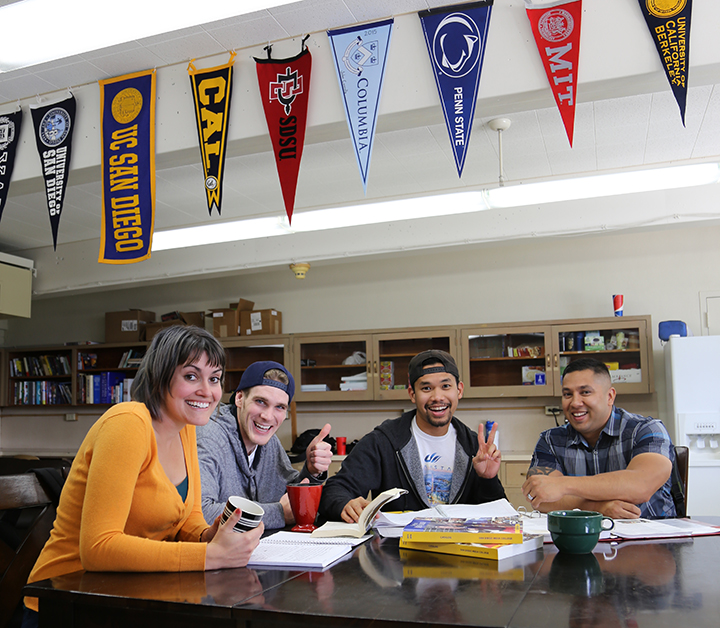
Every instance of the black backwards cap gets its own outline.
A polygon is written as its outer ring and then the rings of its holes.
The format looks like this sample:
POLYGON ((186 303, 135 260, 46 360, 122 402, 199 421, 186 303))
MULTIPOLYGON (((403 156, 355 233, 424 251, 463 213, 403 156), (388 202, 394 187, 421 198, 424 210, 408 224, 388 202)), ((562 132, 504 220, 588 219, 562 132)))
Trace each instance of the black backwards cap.
POLYGON ((259 361, 253 363, 244 371, 236 391, 239 392, 253 387, 262 385, 275 387, 287 393, 289 398, 288 402, 292 401, 295 390, 295 385, 294 378, 284 366, 279 363, 272 361, 259 361), (289 384, 285 384, 276 380, 265 378, 264 376, 266 372, 273 369, 278 369, 284 372, 288 378, 289 384))
POLYGON ((443 372, 453 375, 458 383, 460 379, 457 365, 453 357, 447 352, 440 350, 428 350, 420 353, 413 357, 410 361, 408 369, 410 387, 413 388, 416 381, 424 374, 443 372), (435 365, 430 367, 426 368, 425 365, 435 365))

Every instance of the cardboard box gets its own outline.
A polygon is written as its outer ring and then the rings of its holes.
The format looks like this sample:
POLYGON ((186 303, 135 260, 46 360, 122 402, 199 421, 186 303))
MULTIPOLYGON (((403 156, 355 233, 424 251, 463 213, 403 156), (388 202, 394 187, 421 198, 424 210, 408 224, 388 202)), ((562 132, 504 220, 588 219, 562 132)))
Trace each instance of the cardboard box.
POLYGON ((244 311, 240 311, 240 336, 261 335, 274 335, 282 333, 282 313, 274 309, 264 309, 266 310, 244 311))
POLYGON ((255 302, 243 299, 239 299, 238 303, 230 303, 230 309, 235 309, 239 311, 250 311, 254 310, 255 302))
POLYGON ((240 313, 237 309, 223 308, 225 309, 212 309, 211 314, 213 321, 213 336, 220 338, 239 335, 239 327, 240 323, 239 319, 240 313))
POLYGON ((145 338, 145 330, 147 323, 155 322, 156 316, 154 312, 145 311, 137 309, 131 309, 126 311, 114 312, 106 312, 105 317, 105 343, 134 342, 143 341, 145 338))

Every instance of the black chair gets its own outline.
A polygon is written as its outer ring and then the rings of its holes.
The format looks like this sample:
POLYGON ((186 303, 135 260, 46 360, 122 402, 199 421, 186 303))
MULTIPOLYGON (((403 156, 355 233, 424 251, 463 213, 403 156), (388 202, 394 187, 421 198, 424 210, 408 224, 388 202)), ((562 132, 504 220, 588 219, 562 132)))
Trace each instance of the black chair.
POLYGON ((687 512, 688 477, 689 463, 689 448, 686 446, 675 446, 675 463, 673 467, 673 482, 672 493, 678 517, 687 517, 687 512))

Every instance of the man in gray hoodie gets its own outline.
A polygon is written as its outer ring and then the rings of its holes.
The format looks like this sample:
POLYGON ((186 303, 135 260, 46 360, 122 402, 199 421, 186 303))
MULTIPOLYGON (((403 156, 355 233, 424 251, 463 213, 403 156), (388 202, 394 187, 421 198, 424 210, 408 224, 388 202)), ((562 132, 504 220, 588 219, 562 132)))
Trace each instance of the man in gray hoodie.
POLYGON ((266 529, 281 528, 294 522, 286 490, 286 484, 301 482, 305 477, 311 481, 323 481, 332 458, 331 445, 323 440, 329 434, 331 427, 328 423, 306 449, 306 463, 301 473, 295 470, 275 433, 287 416, 288 406, 294 394, 295 384, 292 375, 279 363, 270 361, 254 362, 244 371, 237 389, 230 399, 230 404, 221 404, 205 426, 196 428, 197 442, 202 484, 202 504, 204 517, 211 524, 222 512, 228 497, 233 495, 246 497, 260 504, 265 510, 263 521, 266 529))

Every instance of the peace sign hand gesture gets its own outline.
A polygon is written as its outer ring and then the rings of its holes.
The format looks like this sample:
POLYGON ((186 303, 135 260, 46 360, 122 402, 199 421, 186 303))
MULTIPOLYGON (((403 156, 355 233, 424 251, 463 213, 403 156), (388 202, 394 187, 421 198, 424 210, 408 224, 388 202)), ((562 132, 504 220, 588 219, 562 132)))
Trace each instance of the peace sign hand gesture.
POLYGON ((475 472, 479 477, 489 479, 495 477, 499 471, 501 459, 501 453, 494 444, 494 440, 498 425, 497 423, 494 424, 486 442, 484 436, 482 422, 478 431, 478 451, 472 461, 475 472))

